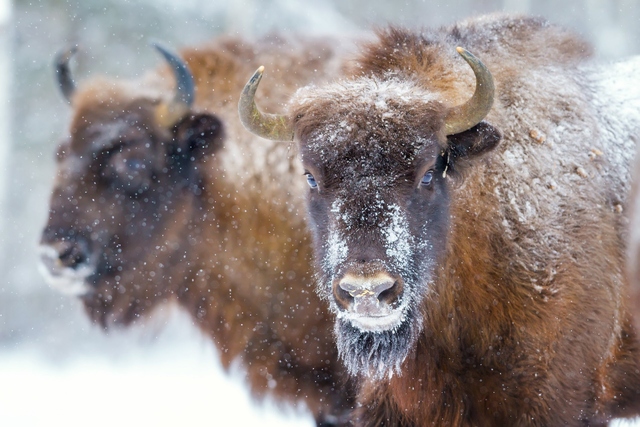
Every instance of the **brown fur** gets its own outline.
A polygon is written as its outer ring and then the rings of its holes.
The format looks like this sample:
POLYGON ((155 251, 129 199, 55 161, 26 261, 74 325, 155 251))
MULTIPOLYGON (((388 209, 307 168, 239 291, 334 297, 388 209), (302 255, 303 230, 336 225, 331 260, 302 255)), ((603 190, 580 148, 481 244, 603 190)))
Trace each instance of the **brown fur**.
POLYGON ((631 189, 629 206, 630 214, 628 259, 627 272, 630 283, 630 306, 632 309, 635 327, 640 329, 640 211, 639 207, 640 203, 640 157, 636 152, 636 157, 634 167, 634 175, 631 189))
POLYGON ((636 331, 631 327, 626 305, 623 270, 625 225, 619 209, 627 183, 629 165, 615 164, 640 123, 623 123, 612 138, 608 133, 618 118, 600 112, 600 95, 588 77, 590 48, 577 37, 540 19, 491 16, 474 19, 446 29, 417 33, 393 28, 379 32, 379 41, 366 47, 348 78, 336 85, 302 90, 292 99, 291 112, 303 164, 319 185, 308 194, 314 235, 320 294, 328 299, 335 313, 344 313, 347 305, 337 296, 336 283, 348 272, 383 264, 391 276, 406 279, 389 254, 398 249, 381 240, 393 205, 406 216, 413 239, 429 241, 429 249, 416 249, 407 271, 418 271, 417 307, 388 340, 394 341, 399 333, 412 345, 397 371, 376 353, 354 355, 348 346, 364 342, 366 334, 339 320, 337 337, 343 357, 360 376, 358 426, 602 425, 613 417, 637 415, 640 410, 640 362, 636 331), (479 57, 493 73, 496 85, 495 103, 485 122, 463 134, 445 137, 441 128, 444 110, 467 101, 474 88, 473 73, 454 51, 461 45, 479 57), (380 99, 407 84, 403 99, 390 96, 382 109, 380 99), (588 161, 590 143, 605 153, 599 160, 588 161), (429 169, 434 171, 431 187, 421 186, 421 179, 429 169), (344 239, 330 251, 333 231, 344 239), (424 260, 430 256, 437 260, 432 267, 424 260), (361 88, 370 82, 372 95, 361 88), (341 250, 346 251, 343 259, 335 260, 341 250), (425 236, 422 226, 431 227, 425 236))
POLYGON ((141 81, 128 82, 97 79, 82 83, 73 98, 73 117, 68 138, 59 148, 58 178, 53 190, 49 219, 41 243, 53 246, 80 239, 89 247, 87 255, 98 254, 97 270, 87 281, 90 291, 81 297, 91 318, 106 327, 111 323, 128 324, 164 302, 177 301, 216 344, 225 369, 239 361, 255 397, 269 395, 292 405, 302 401, 321 425, 343 424, 342 417, 352 404, 352 393, 345 382, 330 331, 331 318, 311 287, 309 266, 311 248, 299 199, 300 188, 289 184, 302 173, 289 146, 262 141, 243 131, 237 117, 237 98, 246 77, 259 65, 266 65, 277 84, 273 90, 262 93, 271 109, 276 107, 298 85, 324 79, 337 71, 344 55, 320 40, 284 41, 274 36, 255 42, 228 38, 182 52, 196 82, 196 102, 191 112, 171 129, 162 128, 153 119, 156 106, 171 99, 173 78, 166 68, 151 73, 141 81), (145 171, 121 182, 122 160, 145 162, 145 171), (139 181, 148 183, 149 188, 136 193, 139 181))

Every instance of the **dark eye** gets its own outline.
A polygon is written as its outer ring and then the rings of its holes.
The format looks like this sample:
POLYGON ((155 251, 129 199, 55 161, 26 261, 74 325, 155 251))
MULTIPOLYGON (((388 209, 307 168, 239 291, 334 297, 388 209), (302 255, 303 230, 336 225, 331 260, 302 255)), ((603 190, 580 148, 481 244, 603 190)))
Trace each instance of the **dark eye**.
POLYGON ((317 188, 318 185, 315 179, 311 173, 306 173, 305 176, 306 174, 307 181, 310 187, 313 188, 317 188))
POLYGON ((433 178, 433 171, 429 170, 429 172, 428 170, 422 178, 421 183, 421 184, 425 186, 429 186, 432 182, 433 178))
POLYGON ((109 155, 102 170, 102 175, 114 185, 121 190, 128 192, 140 192, 145 190, 151 185, 152 174, 150 161, 143 157, 143 152, 127 147, 109 155))
POLYGON ((144 174, 144 170, 146 169, 146 163, 143 159, 136 156, 127 155, 130 153, 117 153, 109 159, 109 166, 112 172, 124 181, 134 180, 138 175, 144 174))
POLYGON ((121 171, 127 174, 129 179, 131 179, 131 175, 138 173, 142 169, 146 168, 145 162, 141 159, 135 158, 130 158, 128 159, 124 159, 123 162, 124 169, 125 170, 121 171))

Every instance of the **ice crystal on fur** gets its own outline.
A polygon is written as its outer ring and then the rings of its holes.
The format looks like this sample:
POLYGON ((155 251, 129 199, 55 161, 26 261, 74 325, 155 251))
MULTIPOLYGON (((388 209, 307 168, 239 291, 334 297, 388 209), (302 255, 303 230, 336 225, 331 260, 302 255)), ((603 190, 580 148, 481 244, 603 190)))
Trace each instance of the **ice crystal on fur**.
POLYGON ((401 366, 413 347, 421 329, 421 317, 415 313, 411 312, 406 314, 406 319, 413 319, 401 322, 395 329, 382 332, 364 332, 358 329, 348 322, 343 320, 338 320, 335 327, 338 349, 341 359, 352 375, 361 376, 373 379, 382 379, 389 378, 395 375, 402 375, 401 366))

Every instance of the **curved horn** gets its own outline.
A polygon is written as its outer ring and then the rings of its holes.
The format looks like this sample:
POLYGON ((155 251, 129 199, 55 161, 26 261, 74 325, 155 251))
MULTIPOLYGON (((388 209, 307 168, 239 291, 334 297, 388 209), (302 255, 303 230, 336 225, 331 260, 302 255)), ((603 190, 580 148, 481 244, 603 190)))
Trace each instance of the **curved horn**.
POLYGON ((457 51, 470 66, 476 77, 476 89, 471 99, 464 104, 450 109, 445 119, 445 134, 450 135, 462 132, 471 128, 484 119, 489 112, 492 106, 494 97, 494 85, 493 78, 490 72, 482 62, 465 49, 457 46, 457 51))
POLYGON ((161 54, 171 67, 176 80, 176 93, 173 102, 191 109, 195 96, 195 86, 193 77, 186 63, 177 55, 157 42, 152 42, 151 45, 161 54))
POLYGON ((71 75, 71 72, 69 66, 69 61, 77 51, 77 45, 73 45, 57 52, 54 58, 54 63, 56 78, 61 92, 65 99, 70 103, 76 87, 71 75))
POLYGON ((238 108, 241 123, 250 132, 263 138, 278 141, 292 141, 294 136, 293 130, 288 124, 287 116, 263 113, 257 108, 254 99, 255 94, 263 74, 264 67, 260 66, 250 79, 245 86, 240 97, 238 108))
POLYGON ((169 129, 182 119, 189 111, 194 101, 195 86, 193 77, 189 69, 183 60, 176 54, 157 42, 150 43, 164 58, 172 69, 176 82, 176 88, 174 98, 169 102, 162 102, 156 108, 155 113, 156 123, 169 129))

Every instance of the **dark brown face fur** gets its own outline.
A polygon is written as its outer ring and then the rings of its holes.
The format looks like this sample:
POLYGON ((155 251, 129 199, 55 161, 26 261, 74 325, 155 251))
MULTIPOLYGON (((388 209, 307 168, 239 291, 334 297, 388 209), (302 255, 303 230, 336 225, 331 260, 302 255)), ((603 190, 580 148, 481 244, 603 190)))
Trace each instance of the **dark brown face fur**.
POLYGON ((197 235, 193 220, 193 215, 201 215, 199 197, 201 190, 199 169, 221 144, 222 128, 218 119, 209 115, 189 115, 169 129, 157 125, 153 114, 157 102, 139 100, 115 102, 113 106, 87 107, 76 111, 69 137, 58 147, 58 177, 51 197, 49 219, 42 236, 41 243, 43 265, 53 283, 81 296, 91 317, 105 326, 109 320, 126 324, 173 291, 172 283, 179 282, 174 276, 187 270, 179 267, 189 246, 185 235, 197 235))
POLYGON ((362 79, 369 88, 363 89, 355 82, 352 101, 342 99, 332 102, 323 93, 309 100, 296 111, 296 134, 300 142, 302 160, 310 181, 309 206, 320 279, 318 292, 329 301, 338 318, 336 325, 337 339, 341 355, 352 373, 382 377, 398 371, 402 362, 413 347, 422 327, 421 302, 432 293, 431 281, 446 243, 449 199, 448 181, 457 175, 457 165, 463 166, 463 159, 493 148, 500 139, 498 132, 485 122, 470 130, 446 139, 441 131, 445 110, 439 102, 413 102, 409 105, 387 95, 374 83, 362 79), (373 90, 372 101, 367 103, 367 89, 373 90))

